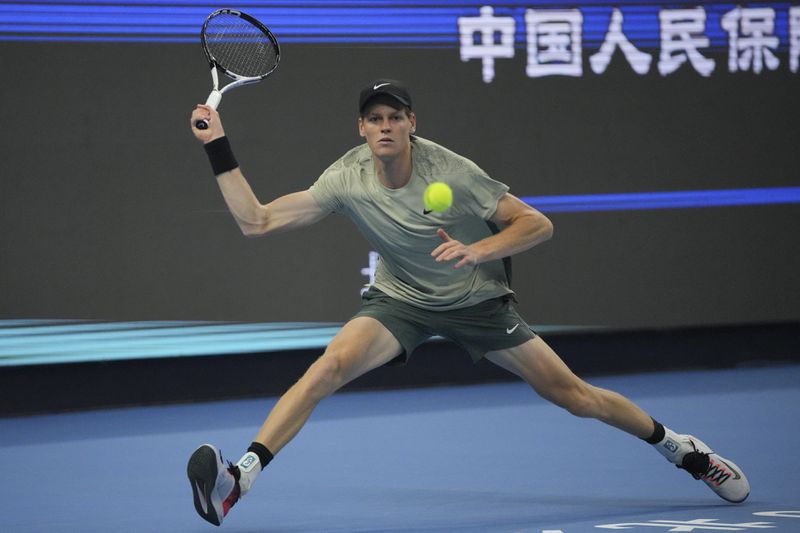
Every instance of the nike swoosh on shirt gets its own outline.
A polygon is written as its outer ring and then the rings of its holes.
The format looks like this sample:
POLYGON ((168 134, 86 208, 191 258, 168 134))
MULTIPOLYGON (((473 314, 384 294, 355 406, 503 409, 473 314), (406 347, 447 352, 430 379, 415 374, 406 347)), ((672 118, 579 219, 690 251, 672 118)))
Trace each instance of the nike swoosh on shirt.
POLYGON ((387 85, 391 85, 391 83, 380 83, 382 84, 378 84, 374 85, 373 90, 376 90, 382 87, 387 85))
POLYGON ((520 323, 516 323, 512 328, 507 328, 506 331, 507 334, 511 334, 518 328, 519 324, 520 323))
POLYGON ((423 209, 423 214, 426 215, 430 214, 433 211, 428 209, 423 209))

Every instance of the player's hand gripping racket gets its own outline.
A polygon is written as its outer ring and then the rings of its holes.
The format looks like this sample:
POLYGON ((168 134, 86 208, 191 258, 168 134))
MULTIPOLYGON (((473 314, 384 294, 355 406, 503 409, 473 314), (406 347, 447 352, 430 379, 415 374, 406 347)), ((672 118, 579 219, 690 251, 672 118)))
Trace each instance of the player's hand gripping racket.
MULTIPOLYGON (((277 68, 280 58, 280 51, 278 41, 268 28, 251 16, 234 9, 220 9, 210 14, 202 26, 201 35, 202 46, 210 65, 213 88, 205 104, 216 110, 224 93, 237 87, 261 81, 277 68), (234 81, 219 90, 218 69, 234 81)), ((208 121, 199 120, 194 125, 199 129, 208 129, 208 121)))

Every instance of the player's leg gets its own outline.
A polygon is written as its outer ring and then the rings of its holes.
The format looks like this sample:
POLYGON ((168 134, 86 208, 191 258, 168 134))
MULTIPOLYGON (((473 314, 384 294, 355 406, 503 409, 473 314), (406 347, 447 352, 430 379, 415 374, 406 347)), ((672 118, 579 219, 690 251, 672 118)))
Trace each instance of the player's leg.
POLYGON ((677 466, 686 469, 697 479, 702 479, 713 491, 726 500, 737 503, 743 501, 749 494, 749 483, 740 469, 732 462, 719 456, 700 440, 688 435, 679 435, 655 421, 633 402, 618 393, 588 384, 573 373, 554 351, 538 336, 526 342, 511 348, 486 353, 487 359, 521 377, 541 396, 577 416, 597 419, 638 437, 654 445, 656 450, 677 466))
POLYGON ((277 452, 281 449, 298 433, 320 401, 357 377, 389 361, 402 352, 403 348, 394 336, 378 320, 362 316, 350 320, 334 338, 320 358, 312 364, 301 378, 281 397, 268 416, 248 451, 236 465, 226 465, 218 449, 208 444, 201 445, 193 454, 188 465, 188 474, 193 491, 195 508, 202 518, 216 525, 220 525, 232 506, 250 489, 256 477, 277 452))
POLYGON ((386 363, 401 353, 403 348, 394 336, 378 321, 369 317, 356 317, 345 325, 332 341, 320 358, 312 364, 300 380, 283 395, 270 413, 254 440, 263 444, 273 453, 277 453, 298 433, 320 400, 331 394, 352 380, 377 367, 386 363))
POLYGON ((542 397, 580 417, 595 418, 638 437, 647 439, 653 432, 654 423, 650 416, 632 402, 618 393, 590 385, 574 374, 560 358, 541 338, 537 336, 525 343, 515 347, 485 354, 487 359, 521 377, 542 397))

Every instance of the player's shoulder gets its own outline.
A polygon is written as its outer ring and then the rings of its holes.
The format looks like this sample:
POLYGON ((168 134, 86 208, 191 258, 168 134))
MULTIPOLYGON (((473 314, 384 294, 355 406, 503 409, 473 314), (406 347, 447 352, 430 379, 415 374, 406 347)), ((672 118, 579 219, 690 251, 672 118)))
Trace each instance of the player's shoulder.
POLYGON ((415 162, 423 163, 431 169, 440 172, 447 172, 480 171, 475 163, 466 157, 459 154, 433 141, 417 136, 412 136, 412 144, 415 150, 415 162))
POLYGON ((359 173, 362 166, 369 162, 371 158, 371 153, 367 144, 365 143, 352 148, 346 152, 339 158, 335 161, 325 170, 324 175, 336 174, 345 176, 351 173, 359 173))
POLYGON ((343 168, 359 168, 364 164, 371 160, 372 154, 367 143, 363 143, 352 148, 337 160, 336 164, 343 168))

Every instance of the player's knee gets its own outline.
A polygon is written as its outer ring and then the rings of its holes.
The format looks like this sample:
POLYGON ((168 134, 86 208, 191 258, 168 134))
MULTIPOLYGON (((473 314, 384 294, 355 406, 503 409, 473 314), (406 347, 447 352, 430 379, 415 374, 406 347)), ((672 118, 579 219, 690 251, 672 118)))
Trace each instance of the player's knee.
POLYGON ((572 415, 583 418, 597 418, 598 406, 597 399, 590 386, 582 383, 562 390, 551 400, 556 404, 568 411, 572 415))
POLYGON ((307 393, 314 398, 318 400, 323 398, 333 393, 344 384, 344 379, 343 366, 340 357, 334 354, 326 353, 311 365, 303 378, 307 393))

